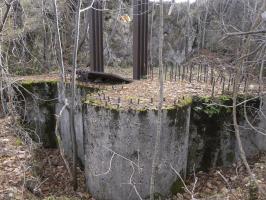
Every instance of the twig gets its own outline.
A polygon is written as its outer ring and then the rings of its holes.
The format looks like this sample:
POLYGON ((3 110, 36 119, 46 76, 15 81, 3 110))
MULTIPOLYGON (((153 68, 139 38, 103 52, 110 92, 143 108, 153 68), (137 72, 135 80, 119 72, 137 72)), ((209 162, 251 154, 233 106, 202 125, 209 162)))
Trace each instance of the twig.
POLYGON ((198 180, 197 176, 196 178, 195 176, 195 180, 194 182, 192 191, 189 190, 182 177, 181 176, 172 165, 171 163, 170 166, 170 167, 179 178, 181 181, 185 189, 191 196, 191 200, 198 200, 193 196, 195 195, 194 192, 196 185, 196 184, 198 180))

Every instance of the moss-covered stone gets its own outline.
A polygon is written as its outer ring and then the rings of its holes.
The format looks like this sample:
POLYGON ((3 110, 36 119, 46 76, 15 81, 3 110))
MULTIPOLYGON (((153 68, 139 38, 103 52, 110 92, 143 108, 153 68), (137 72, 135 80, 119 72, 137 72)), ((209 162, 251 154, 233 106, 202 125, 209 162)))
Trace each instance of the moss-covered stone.
POLYGON ((177 179, 172 185, 170 191, 171 189, 171 193, 174 195, 178 193, 184 193, 184 186, 181 180, 179 179, 177 179))

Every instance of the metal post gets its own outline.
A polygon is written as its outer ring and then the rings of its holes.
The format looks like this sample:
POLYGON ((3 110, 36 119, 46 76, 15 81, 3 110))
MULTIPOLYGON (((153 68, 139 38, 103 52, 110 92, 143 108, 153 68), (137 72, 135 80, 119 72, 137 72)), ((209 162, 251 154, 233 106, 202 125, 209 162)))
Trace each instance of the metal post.
POLYGON ((102 18, 102 11, 99 9, 102 9, 102 4, 101 0, 96 0, 93 5, 93 9, 90 9, 90 32, 91 60, 91 70, 93 71, 100 72, 104 72, 103 53, 103 30, 102 25, 103 27, 102 18))
POLYGON ((133 79, 137 80, 140 79, 140 75, 139 68, 140 64, 139 55, 139 5, 138 7, 140 0, 134 0, 133 3, 133 79))
POLYGON ((137 79, 137 80, 146 76, 147 74, 147 57, 148 47, 147 49, 148 43, 148 0, 134 0, 133 3, 133 56, 133 79, 137 79))

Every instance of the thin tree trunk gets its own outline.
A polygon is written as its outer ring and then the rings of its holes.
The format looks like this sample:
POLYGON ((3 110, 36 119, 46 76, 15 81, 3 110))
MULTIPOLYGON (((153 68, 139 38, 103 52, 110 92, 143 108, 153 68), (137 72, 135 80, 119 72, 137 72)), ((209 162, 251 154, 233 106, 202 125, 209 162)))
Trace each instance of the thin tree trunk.
MULTIPOLYGON (((49 70, 48 59, 47 52, 48 54, 48 38, 47 40, 48 34, 47 35, 48 30, 46 29, 48 29, 45 18, 45 14, 44 9, 45 5, 44 0, 42 0, 42 15, 43 31, 44 31, 43 36, 43 65, 45 69, 46 70, 48 71, 49 70)), ((56 21, 58 21, 58 17, 59 16, 54 16, 57 18, 56 21)), ((57 14, 56 11, 55 14, 57 14)))
MULTIPOLYGON (((260 69, 259 80, 259 94, 262 99, 263 87, 263 74, 265 61, 263 60, 262 60, 260 69)), ((261 109, 261 106, 260 107, 261 109)))
POLYGON ((19 0, 13 0, 12 5, 13 14, 14 24, 14 29, 19 29, 23 28, 24 24, 23 19, 23 9, 19 0))
POLYGON ((8 2, 6 2, 6 12, 4 14, 3 19, 0 25, 0 34, 2 32, 5 24, 8 18, 8 15, 10 11, 11 7, 11 5, 12 1, 8 2))
POLYGON ((205 40, 206 30, 207 20, 209 9, 208 0, 206 3, 206 10, 203 23, 202 38, 201 47, 204 48, 205 48, 205 40))
POLYGON ((160 144, 160 139, 162 131, 162 116, 163 96, 163 44, 164 40, 163 29, 164 22, 163 21, 163 0, 160 0, 160 15, 159 34, 159 76, 160 82, 159 97, 158 112, 157 131, 155 145, 153 158, 152 163, 152 169, 150 183, 150 200, 154 200, 155 186, 155 177, 157 173, 157 164, 158 166, 157 160, 159 156, 160 144))
POLYGON ((150 39, 149 46, 150 50, 149 48, 150 54, 150 63, 149 67, 150 65, 148 72, 150 76, 151 72, 153 75, 153 55, 152 51, 153 47, 152 49, 153 37, 153 26, 154 22, 155 8, 155 2, 153 2, 152 7, 152 13, 151 20, 151 24, 150 28, 151 26, 150 39))
MULTIPOLYGON (((56 51, 58 55, 57 54, 59 60, 60 72, 60 78, 62 83, 66 82, 65 81, 65 77, 64 75, 65 73, 64 68, 63 53, 61 41, 59 25, 59 20, 58 13, 57 0, 54 0, 53 3, 54 9, 56 20, 56 38, 57 48, 58 50, 56 51)), ((62 91, 63 93, 61 94, 64 94, 64 91, 62 91)), ((64 96, 63 97, 64 99, 64 96)))
POLYGON ((6 92, 2 89, 5 87, 5 83, 4 79, 6 78, 5 75, 5 70, 2 61, 2 36, 1 34, 3 30, 5 25, 8 18, 9 13, 11 9, 11 5, 12 1, 7 1, 5 2, 6 6, 6 11, 3 16, 0 25, 0 63, 1 73, 0 88, 1 92, 0 94, 1 102, 3 110, 3 114, 7 114, 8 111, 6 107, 4 97, 5 99, 4 92, 6 92))
POLYGON ((247 161, 244 149, 242 144, 239 127, 237 120, 237 96, 238 92, 239 76, 239 70, 236 71, 238 71, 236 75, 235 80, 233 84, 233 122, 235 133, 235 134, 237 141, 239 149, 240 156, 244 165, 248 172, 248 174, 252 177, 250 177, 255 183, 257 182, 256 179, 252 173, 251 169, 247 161))
POLYGON ((185 60, 187 60, 189 51, 189 42, 190 26, 190 13, 189 15, 190 9, 190 2, 191 1, 187 0, 187 14, 186 25, 186 29, 185 44, 185 60))
MULTIPOLYGON (((59 103, 63 104, 61 111, 58 112, 57 115, 55 131, 56 136, 59 150, 60 150, 60 154, 68 171, 71 178, 72 179, 73 179, 73 175, 68 162, 67 161, 62 143, 61 136, 59 132, 59 125, 60 119, 65 109, 69 106, 68 103, 67 99, 65 97, 65 80, 64 69, 63 52, 62 48, 61 41, 59 26, 59 17, 57 4, 57 0, 53 0, 54 12, 55 13, 56 25, 55 29, 56 39, 57 50, 56 53, 58 57, 59 67, 59 74, 60 78, 58 95, 59 103)), ((44 29, 46 29, 46 25, 44 23, 44 29)), ((45 36, 47 33, 46 31, 45 36)), ((43 54, 46 55, 46 53, 43 54)))
MULTIPOLYGON (((246 157, 241 140, 239 126, 237 120, 237 94, 238 96, 240 78, 241 68, 243 65, 245 57, 246 54, 247 56, 250 50, 250 34, 243 44, 240 49, 241 50, 239 63, 236 67, 236 74, 235 79, 233 83, 233 121, 235 132, 235 134, 237 141, 240 153, 240 156, 245 167, 250 177, 250 179, 260 191, 263 195, 265 193, 264 189, 261 188, 258 183, 255 176, 254 176, 248 163, 246 157)), ((252 31, 256 29, 260 23, 260 16, 261 14, 260 11, 257 15, 255 20, 250 29, 252 31)), ((262 7, 261 11, 262 10, 266 8, 266 1, 264 1, 262 7)))
POLYGON ((4 94, 4 80, 3 82, 4 78, 4 70, 2 62, 2 43, 1 34, 0 36, 0 64, 1 72, 0 87, 0 93, 1 105, 2 109, 1 108, 0 111, 0 115, 1 113, 1 109, 2 111, 2 114, 5 116, 7 114, 5 105, 4 94))
POLYGON ((73 173, 72 171, 73 177, 73 187, 75 191, 77 188, 77 174, 76 170, 77 162, 77 147, 76 142, 75 123, 75 108, 76 108, 75 104, 76 84, 76 77, 77 61, 77 57, 78 51, 80 27, 79 28, 80 22, 80 13, 81 1, 79 0, 77 0, 76 18, 75 27, 75 40, 74 44, 73 61, 72 79, 71 86, 71 96, 70 115, 70 129, 72 142, 73 164, 73 173))

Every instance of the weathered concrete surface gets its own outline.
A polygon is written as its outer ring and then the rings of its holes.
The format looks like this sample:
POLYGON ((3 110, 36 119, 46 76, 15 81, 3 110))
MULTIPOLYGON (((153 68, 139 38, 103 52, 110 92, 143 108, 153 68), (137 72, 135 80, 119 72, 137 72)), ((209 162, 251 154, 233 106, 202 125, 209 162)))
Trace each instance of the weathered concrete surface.
MULTIPOLYGON (((207 108, 203 101, 198 99, 193 101, 192 104, 191 120, 189 137, 190 137, 189 141, 188 170, 187 168, 188 173, 192 173, 194 165, 196 171, 201 170, 206 171, 212 167, 223 166, 227 166, 240 159, 238 144, 236 140, 232 120, 232 108, 213 107, 215 108, 208 107, 207 108)), ((251 157, 266 149, 266 136, 258 133, 252 129, 245 120, 242 105, 238 109, 238 116, 241 138, 247 157, 251 157)), ((258 118, 257 121, 256 128, 263 131, 263 126, 265 133, 266 119, 258 118)), ((250 104, 246 107, 252 106, 255 110, 259 105, 259 99, 249 102, 250 104)), ((264 96, 262 111, 265 116, 265 107, 266 99, 264 96)), ((231 105, 231 99, 228 99, 220 104, 231 105)), ((238 101, 243 102, 243 99, 238 101)))
MULTIPOLYGON (((82 105, 82 101, 85 97, 88 91, 88 89, 78 87, 76 93, 75 99, 77 111, 74 113, 75 117, 75 131, 76 135, 77 153, 79 161, 83 164, 84 164, 84 156, 83 127, 83 118, 82 105)), ((61 135, 64 149, 67 155, 71 156, 72 154, 72 142, 70 130, 70 112, 69 107, 63 108, 65 104, 65 102, 61 99, 60 99, 55 106, 56 108, 56 113, 60 113, 61 109, 62 110, 62 114, 60 118, 59 119, 59 131, 61 135)), ((70 88, 66 87, 66 98, 70 99, 70 88)))
MULTIPOLYGON (((255 118, 249 117, 248 116, 249 121, 253 122, 255 120, 256 122, 254 129, 247 123, 242 123, 240 128, 242 135, 242 139, 245 151, 251 153, 249 154, 253 155, 260 151, 265 152, 266 150, 266 102, 266 96, 264 96, 262 100, 261 110, 260 114, 260 118, 254 119, 255 118), (263 133, 259 133, 258 131, 262 132, 263 133)), ((253 110, 254 112, 257 111, 256 106, 253 110)))
POLYGON ((26 127, 32 130, 32 137, 38 142, 43 142, 44 147, 48 147, 53 148, 57 146, 56 141, 56 137, 54 133, 55 121, 55 105, 56 101, 55 99, 57 95, 57 83, 53 82, 45 83, 47 82, 42 82, 34 83, 31 82, 22 84, 23 88, 21 90, 23 93, 23 97, 21 94, 20 98, 24 103, 24 105, 21 105, 18 109, 22 117, 22 119, 26 127))
MULTIPOLYGON (((57 82, 26 82, 21 85, 23 86, 22 91, 24 95, 26 104, 20 110, 24 124, 38 134, 31 135, 37 142, 41 142, 45 147, 56 148, 57 144, 55 132, 56 115, 58 116, 61 110, 62 110, 62 114, 59 118, 59 132, 60 132, 65 153, 70 156, 72 155, 72 142, 71 140, 69 119, 70 115, 69 111, 69 107, 62 109, 64 107, 64 103, 62 99, 58 99, 58 93, 57 93, 59 85, 57 82)), ((84 163, 83 131, 83 123, 82 102, 84 97, 90 92, 95 90, 92 88, 78 87, 76 97, 76 104, 77 110, 75 113, 75 128, 77 136, 77 148, 78 157, 82 164, 84 163)), ((70 90, 69 85, 67 85, 66 92, 66 96, 69 100, 70 96, 70 90)))
MULTIPOLYGON (((151 169, 151 161, 154 150, 157 116, 157 112, 153 110, 145 111, 128 111, 116 110, 83 103, 84 94, 94 90, 81 88, 76 95, 77 109, 76 113, 75 128, 77 136, 78 156, 85 168, 88 189, 95 198, 105 200, 138 199, 136 191, 130 183, 134 183, 137 190, 143 199, 149 198, 149 185, 151 169)), ((180 187, 180 183, 170 167, 170 163, 182 174, 191 173, 194 166, 196 170, 207 170, 211 167, 232 164, 238 157, 238 149, 232 126, 232 113, 230 109, 205 107, 204 101, 195 98, 190 106, 188 105, 180 108, 163 110, 163 131, 161 139, 158 175, 157 173, 155 191, 163 198, 173 192, 177 192, 180 187)), ((39 98, 34 99, 27 97, 25 120, 36 129, 41 139, 48 147, 55 142, 54 127, 55 114, 59 112, 63 105, 61 101, 42 101, 57 98, 57 83, 44 83, 40 84, 33 84, 26 88, 39 98), (48 135, 49 140, 45 140, 48 135)), ((266 137, 250 130, 243 117, 240 117, 241 135, 247 156, 251 156, 266 149, 266 137)), ((71 148, 72 144, 69 129, 69 110, 65 109, 60 119, 60 132, 62 136, 63 144, 67 155, 71 155, 71 148)), ((262 119, 257 121, 257 127, 265 129, 266 123, 262 119)), ((265 104, 263 104, 263 111, 265 116, 265 104)), ((68 91, 66 96, 70 97, 68 91)))
MULTIPOLYGON (((114 199, 118 200, 131 199, 139 199, 132 185, 129 184, 131 175, 139 194, 145 199, 149 197, 149 191, 152 160, 156 135, 157 111, 129 112, 125 111, 114 111, 103 108, 99 108, 87 105, 85 112, 85 156, 85 171, 88 178, 87 183, 88 189, 92 192, 96 199, 114 199), (136 164, 132 165, 133 161, 136 164), (136 165, 139 165, 139 170, 136 165)), ((170 168, 170 163, 179 171, 185 173, 187 160, 188 148, 188 138, 190 106, 178 109, 170 110, 164 110, 162 119, 163 123, 163 129, 160 142, 159 170, 155 180, 155 192, 165 196, 170 194, 171 188, 176 179, 170 168)))

